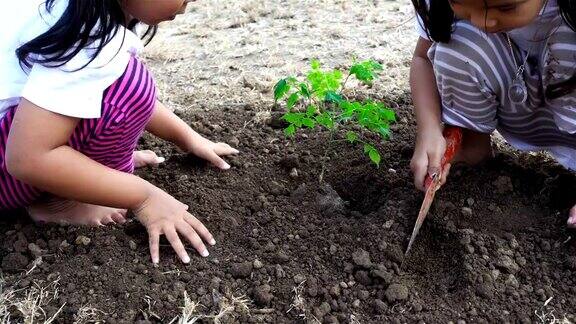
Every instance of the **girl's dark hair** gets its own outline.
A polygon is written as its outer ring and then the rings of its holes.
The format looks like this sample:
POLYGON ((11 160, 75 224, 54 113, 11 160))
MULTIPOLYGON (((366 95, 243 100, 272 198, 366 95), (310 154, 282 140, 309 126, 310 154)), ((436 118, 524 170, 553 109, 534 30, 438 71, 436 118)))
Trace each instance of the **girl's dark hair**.
MULTIPOLYGON (((69 0, 68 5, 61 17, 49 30, 21 46, 15 51, 21 66, 30 68, 35 63, 53 67, 59 67, 64 65, 75 57, 83 48, 93 45, 94 53, 90 60, 81 69, 93 61, 102 50, 118 32, 120 26, 125 25, 126 17, 118 0, 69 0)), ((149 26, 143 37, 147 39, 147 43, 152 39, 156 31, 156 26, 149 26)), ((45 5, 48 12, 52 10, 55 0, 46 0, 45 5)), ((133 31, 139 21, 133 20, 125 27, 133 31)))
MULTIPOLYGON (((426 0, 411 0, 414 6, 418 15, 421 17, 424 29, 430 39, 436 42, 442 42, 446 43, 450 41, 451 37, 453 23, 455 22, 455 16, 449 4, 448 0, 430 0, 430 6, 428 7, 426 0)), ((576 0, 557 0, 560 12, 564 20, 570 28, 576 31, 576 0)))

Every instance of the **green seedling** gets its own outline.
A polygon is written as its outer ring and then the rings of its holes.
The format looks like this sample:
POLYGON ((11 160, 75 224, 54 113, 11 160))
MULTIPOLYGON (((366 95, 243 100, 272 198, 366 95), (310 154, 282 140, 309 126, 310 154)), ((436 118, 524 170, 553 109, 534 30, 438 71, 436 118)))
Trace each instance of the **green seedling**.
POLYGON ((285 101, 286 112, 283 117, 288 124, 284 131, 287 136, 292 137, 299 129, 304 128, 314 129, 318 126, 331 132, 331 139, 334 140, 336 134, 341 134, 349 142, 363 145, 364 152, 371 161, 378 167, 381 162, 381 155, 374 142, 364 138, 358 133, 350 130, 351 126, 356 125, 378 135, 381 140, 387 140, 390 136, 390 124, 396 120, 394 111, 380 103, 369 100, 365 101, 351 101, 344 93, 345 87, 352 76, 362 84, 370 87, 382 69, 382 65, 372 60, 360 62, 355 62, 345 74, 338 69, 325 71, 321 69, 321 63, 314 59, 311 63, 311 69, 306 75, 305 80, 299 80, 294 77, 283 78, 275 85, 274 92, 275 102, 285 101))

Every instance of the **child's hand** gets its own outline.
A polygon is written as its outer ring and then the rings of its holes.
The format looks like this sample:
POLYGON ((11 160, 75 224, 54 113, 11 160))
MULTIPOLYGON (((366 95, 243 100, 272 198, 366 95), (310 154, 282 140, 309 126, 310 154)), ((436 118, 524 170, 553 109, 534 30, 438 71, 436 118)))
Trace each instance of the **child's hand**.
POLYGON ((178 234, 184 236, 201 255, 205 257, 209 255, 203 240, 211 245, 216 243, 212 235, 204 225, 195 217, 187 212, 188 206, 180 202, 165 192, 158 188, 154 187, 145 202, 138 208, 134 212, 138 219, 147 229, 149 236, 149 247, 153 263, 159 263, 159 245, 160 235, 164 234, 174 250, 184 263, 190 262, 190 258, 178 234))
POLYGON ((441 184, 443 184, 449 171, 450 165, 446 165, 445 170, 440 170, 442 157, 446 149, 446 142, 440 129, 440 132, 432 132, 419 134, 417 139, 414 153, 411 162, 411 168, 414 175, 414 185, 420 190, 424 190, 424 180, 427 174, 430 175, 441 173, 441 184))
POLYGON ((187 151, 201 158, 206 160, 215 166, 221 169, 229 169, 231 166, 220 157, 233 154, 237 154, 240 152, 238 150, 225 143, 216 143, 209 140, 198 134, 196 134, 193 139, 189 143, 185 149, 187 151))

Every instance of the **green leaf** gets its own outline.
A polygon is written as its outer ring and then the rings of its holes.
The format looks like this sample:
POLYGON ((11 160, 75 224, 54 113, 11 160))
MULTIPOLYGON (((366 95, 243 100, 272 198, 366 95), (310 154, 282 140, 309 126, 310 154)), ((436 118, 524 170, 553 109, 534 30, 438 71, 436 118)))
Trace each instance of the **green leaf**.
POLYGON ((290 125, 286 128, 284 130, 285 135, 289 137, 294 135, 296 131, 296 127, 292 124, 293 125, 290 125))
POLYGON ((370 144, 365 143, 364 146, 364 153, 368 154, 369 151, 374 150, 376 149, 370 144))
POLYGON ((327 102, 339 103, 339 102, 343 101, 343 97, 341 95, 334 91, 327 91, 325 95, 325 96, 324 100, 327 102))
POLYGON ((274 88, 274 95, 275 101, 279 100, 280 99, 290 90, 290 86, 287 81, 287 79, 282 79, 277 82, 277 83, 274 88))
POLYGON ((372 60, 361 62, 353 65, 350 69, 350 75, 354 75, 358 80, 366 84, 371 84, 373 80, 377 77, 377 71, 381 71, 383 69, 381 65, 377 62, 372 60))
POLYGON ((310 117, 314 116, 317 112, 317 108, 313 105, 309 105, 307 109, 306 114, 309 118, 310 117))
POLYGON ((294 92, 296 93, 291 94, 288 99, 287 102, 287 109, 290 110, 299 99, 299 95, 298 92, 294 92))
POLYGON ((355 132, 349 131, 346 133, 346 137, 347 139, 350 143, 354 143, 358 139, 358 135, 355 132))
POLYGON ((315 59, 311 61, 311 68, 314 69, 319 69, 320 67, 320 61, 316 59, 315 59))
POLYGON ((312 128, 316 125, 316 122, 312 119, 307 117, 303 117, 305 118, 302 118, 302 124, 307 127, 312 128))
POLYGON ((388 126, 380 126, 378 130, 379 134, 384 138, 389 138, 390 136, 390 131, 388 126))
POLYGON ((382 113, 383 116, 386 120, 391 121, 396 121, 396 115, 394 111, 388 108, 383 108, 382 113))
POLYGON ((302 118, 302 116, 298 113, 286 113, 283 117, 284 120, 291 124, 299 123, 302 118))
POLYGON ((310 90, 307 84, 305 83, 300 83, 300 92, 304 97, 309 98, 310 98, 311 94, 310 90))
POLYGON ((318 123, 323 126, 329 129, 332 129, 334 126, 334 121, 330 115, 326 112, 316 116, 315 118, 318 123))
POLYGON ((308 73, 307 78, 312 88, 312 94, 321 100, 325 100, 325 96, 328 91, 332 91, 336 92, 340 89, 342 81, 342 71, 336 70, 325 72, 319 69, 314 69, 308 73))
POLYGON ((381 161, 381 156, 379 152, 375 149, 374 148, 368 152, 369 157, 373 163, 375 163, 378 167, 381 161))

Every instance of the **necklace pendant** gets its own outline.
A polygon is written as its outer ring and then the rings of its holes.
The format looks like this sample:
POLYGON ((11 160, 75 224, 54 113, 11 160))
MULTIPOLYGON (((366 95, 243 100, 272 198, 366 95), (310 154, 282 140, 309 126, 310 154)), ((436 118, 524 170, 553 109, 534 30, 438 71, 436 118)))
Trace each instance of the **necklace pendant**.
POLYGON ((521 80, 517 79, 513 81, 513 83, 509 86, 508 91, 508 97, 511 102, 515 104, 522 104, 526 102, 528 95, 527 87, 526 86, 521 80))

